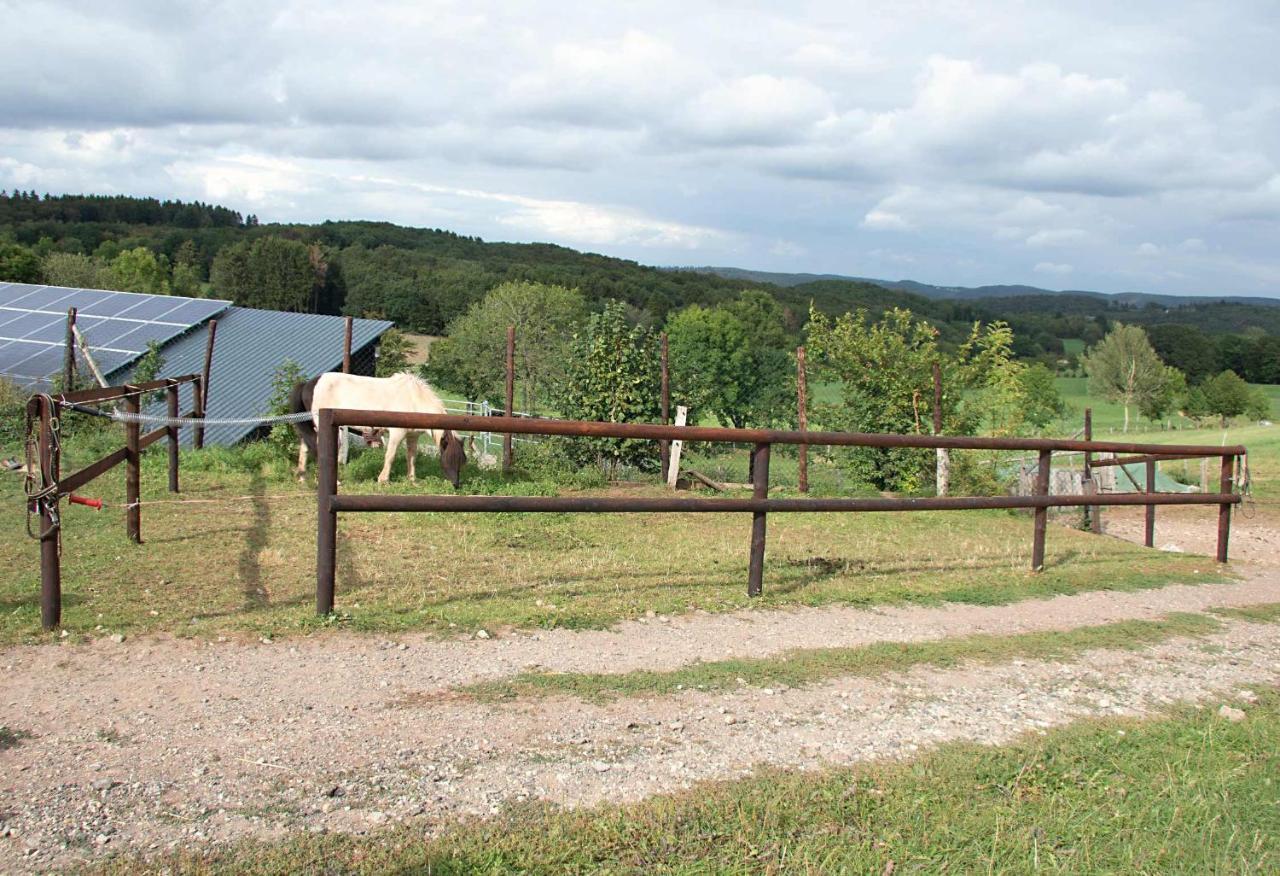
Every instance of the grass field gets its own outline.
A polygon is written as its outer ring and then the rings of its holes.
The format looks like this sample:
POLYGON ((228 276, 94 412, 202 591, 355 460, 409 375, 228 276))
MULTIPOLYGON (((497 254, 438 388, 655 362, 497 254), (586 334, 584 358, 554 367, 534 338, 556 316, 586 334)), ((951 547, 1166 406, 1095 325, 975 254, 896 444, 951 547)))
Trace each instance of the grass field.
POLYGON ((212 852, 184 852, 149 863, 121 859, 106 868, 109 872, 225 873, 254 872, 434 873, 869 873, 1271 873, 1280 867, 1280 696, 1272 690, 1238 723, 1228 723, 1209 708, 1183 708, 1154 721, 1090 721, 998 748, 954 743, 912 761, 809 773, 766 771, 744 780, 710 785, 636 804, 567 811, 537 803, 511 808, 489 821, 464 823, 431 840, 411 826, 361 836, 309 834, 276 843, 244 843, 212 852))
MULTIPOLYGON (((1102 438, 1113 433, 1120 433, 1123 427, 1124 417, 1122 406, 1090 395, 1088 391, 1088 379, 1084 377, 1058 377, 1055 382, 1063 401, 1072 409, 1069 417, 1063 424, 1069 431, 1082 428, 1084 408, 1091 408, 1095 438, 1102 438)), ((1162 423, 1154 423, 1140 419, 1136 409, 1131 409, 1129 433, 1136 434, 1165 431, 1162 423)), ((1273 417, 1280 408, 1280 385, 1258 385, 1271 397, 1273 417)), ((1172 419, 1179 431, 1192 426, 1191 422, 1174 415, 1172 419)))

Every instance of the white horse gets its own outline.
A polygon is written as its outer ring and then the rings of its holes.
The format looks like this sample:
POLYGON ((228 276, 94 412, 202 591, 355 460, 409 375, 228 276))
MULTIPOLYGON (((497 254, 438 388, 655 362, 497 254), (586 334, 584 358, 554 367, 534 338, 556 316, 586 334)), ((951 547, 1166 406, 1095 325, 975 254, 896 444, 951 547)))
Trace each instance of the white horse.
MULTIPOLYGON (((291 412, 311 411, 312 420, 295 423, 294 427, 301 439, 297 472, 300 477, 305 472, 308 450, 316 453, 316 430, 319 409, 332 408, 444 414, 446 409, 435 391, 424 381, 412 374, 402 373, 386 378, 377 378, 330 372, 296 385, 291 394, 291 412)), ((415 463, 419 431, 429 431, 440 451, 441 464, 445 475, 456 490, 466 458, 462 440, 450 430, 412 430, 391 427, 386 443, 384 464, 377 481, 388 482, 393 461, 402 440, 406 445, 408 481, 416 481, 415 463)))

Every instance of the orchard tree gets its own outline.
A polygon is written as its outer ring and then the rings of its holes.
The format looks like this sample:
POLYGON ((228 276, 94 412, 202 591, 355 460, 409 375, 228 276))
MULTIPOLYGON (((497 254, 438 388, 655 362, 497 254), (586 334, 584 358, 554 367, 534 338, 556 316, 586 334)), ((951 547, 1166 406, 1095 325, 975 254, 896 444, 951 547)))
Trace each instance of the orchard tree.
POLYGON ((674 397, 691 408, 709 411, 723 424, 735 427, 754 425, 765 426, 790 417, 790 406, 785 398, 791 371, 780 307, 771 297, 754 291, 733 302, 711 308, 693 305, 672 316, 667 325, 674 397))
MULTIPOLYGON (((654 422, 660 414, 660 383, 659 352, 655 335, 643 326, 632 326, 627 322, 625 304, 610 300, 601 313, 593 314, 573 336, 568 349, 565 374, 559 385, 556 404, 565 417, 580 420, 618 422, 654 422)), ((622 463, 648 469, 656 468, 658 460, 651 442, 631 439, 599 438, 578 438, 568 445, 569 453, 581 463, 594 462, 614 475, 622 463)))
POLYGON ((1117 323, 1105 337, 1085 354, 1083 361, 1085 371, 1089 378, 1090 391, 1124 407, 1124 432, 1128 431, 1130 406, 1152 405, 1152 399, 1166 394, 1172 375, 1152 347, 1143 329, 1137 326, 1117 323))
POLYGON ((455 388, 473 399, 502 397, 505 377, 506 328, 514 324, 516 335, 516 372, 525 410, 534 410, 551 385, 563 375, 567 347, 574 330, 586 316, 583 295, 574 289, 525 281, 514 281, 500 284, 449 325, 447 337, 433 343, 426 372, 429 378, 455 388))

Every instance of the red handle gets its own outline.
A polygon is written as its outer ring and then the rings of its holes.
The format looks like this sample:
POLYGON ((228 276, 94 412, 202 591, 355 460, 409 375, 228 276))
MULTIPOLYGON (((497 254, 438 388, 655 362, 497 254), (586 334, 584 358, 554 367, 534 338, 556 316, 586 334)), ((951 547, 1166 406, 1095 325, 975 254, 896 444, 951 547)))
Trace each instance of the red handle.
POLYGON ((88 506, 97 510, 101 510, 104 502, 100 499, 93 499, 71 494, 69 498, 69 503, 88 506))

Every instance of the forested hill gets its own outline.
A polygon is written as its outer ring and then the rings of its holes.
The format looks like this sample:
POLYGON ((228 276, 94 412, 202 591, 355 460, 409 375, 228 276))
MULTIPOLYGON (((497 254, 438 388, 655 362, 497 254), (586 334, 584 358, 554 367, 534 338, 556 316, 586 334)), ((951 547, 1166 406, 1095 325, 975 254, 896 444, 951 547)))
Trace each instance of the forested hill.
POLYGON ((1233 301, 1149 301, 1142 304, 1095 294, 1046 293, 1033 287, 1001 287, 999 297, 943 298, 905 289, 856 278, 742 273, 728 277, 702 270, 670 270, 554 245, 491 242, 441 229, 411 228, 383 222, 334 220, 318 224, 265 224, 223 206, 120 196, 69 195, 49 196, 18 192, 0 194, 0 279, 226 297, 246 306, 383 315, 408 330, 437 334, 494 286, 508 279, 525 279, 579 288, 594 306, 612 297, 627 302, 636 320, 657 324, 688 304, 725 302, 747 288, 766 290, 783 304, 787 330, 795 332, 803 325, 810 303, 832 314, 863 307, 873 312, 896 306, 908 308, 942 328, 945 341, 959 338, 974 319, 1008 319, 1019 333, 1021 353, 1052 356, 1062 351, 1061 339, 1095 339, 1112 321, 1191 324, 1208 333, 1280 334, 1280 307, 1233 301))

